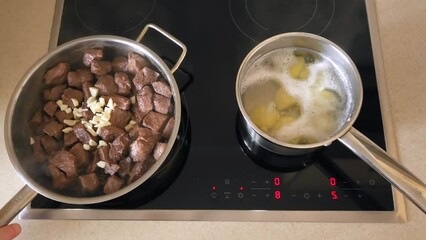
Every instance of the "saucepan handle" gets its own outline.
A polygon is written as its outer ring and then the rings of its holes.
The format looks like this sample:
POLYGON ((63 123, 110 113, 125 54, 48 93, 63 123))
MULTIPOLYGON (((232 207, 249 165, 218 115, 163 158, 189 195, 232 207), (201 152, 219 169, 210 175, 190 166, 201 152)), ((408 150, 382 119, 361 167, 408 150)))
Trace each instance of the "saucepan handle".
POLYGON ((0 227, 4 226, 10 223, 19 212, 38 194, 34 190, 27 185, 26 185, 17 193, 13 197, 4 207, 0 209, 0 227))
POLYGON ((395 159, 365 136, 353 127, 346 134, 339 138, 339 140, 386 179, 404 194, 426 214, 426 186, 423 182, 407 169, 398 163, 395 159))
POLYGON ((187 51, 187 49, 185 45, 179 40, 158 26, 154 24, 147 24, 142 31, 136 40, 138 42, 140 42, 149 29, 151 28, 157 31, 166 37, 177 45, 182 49, 182 51, 177 61, 173 67, 171 68, 171 72, 174 73, 179 67, 186 55, 187 51))

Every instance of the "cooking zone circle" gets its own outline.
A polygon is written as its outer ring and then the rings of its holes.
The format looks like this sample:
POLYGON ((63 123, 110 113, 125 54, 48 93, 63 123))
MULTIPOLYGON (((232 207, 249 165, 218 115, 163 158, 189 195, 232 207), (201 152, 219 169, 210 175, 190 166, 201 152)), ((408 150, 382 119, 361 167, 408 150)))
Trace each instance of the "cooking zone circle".
POLYGON ((128 32, 136 28, 140 28, 145 22, 151 14, 156 5, 157 0, 128 0, 122 4, 115 4, 118 2, 111 0, 99 0, 93 1, 75 0, 75 9, 76 15, 80 22, 88 29, 96 33, 109 34, 116 34, 128 32), (110 20, 114 18, 114 22, 110 20))
POLYGON ((301 31, 314 33, 320 35, 324 33, 329 26, 333 19, 335 11, 335 0, 320 0, 298 1, 282 1, 278 0, 270 1, 268 5, 261 1, 253 0, 228 0, 229 14, 234 24, 241 33, 249 39, 255 42, 259 42, 269 37, 280 33, 287 32, 301 31), (287 20, 292 18, 292 22, 287 20))

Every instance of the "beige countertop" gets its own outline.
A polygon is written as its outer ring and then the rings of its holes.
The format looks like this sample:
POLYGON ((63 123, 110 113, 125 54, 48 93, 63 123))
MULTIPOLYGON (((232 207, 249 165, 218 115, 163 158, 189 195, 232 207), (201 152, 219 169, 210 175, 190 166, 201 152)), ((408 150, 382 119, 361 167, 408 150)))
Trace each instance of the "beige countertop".
MULTIPOLYGON (((426 239, 426 216, 412 204, 407 202, 408 223, 391 224, 373 223, 311 223, 289 222, 276 223, 240 222, 130 221, 67 221, 13 220, 23 225, 23 231, 18 239, 329 239, 426 239)), ((426 14, 426 1, 420 0, 401 1, 397 0, 377 0, 377 11, 389 99, 398 153, 402 163, 424 181, 426 180, 426 97, 426 14)), ((0 150, 0 206, 4 205, 23 185, 23 181, 16 174, 8 158, 4 144, 3 128, 7 104, 16 83, 30 65, 47 51, 54 8, 54 0, 37 1, 25 0, 0 0, 0 150)))

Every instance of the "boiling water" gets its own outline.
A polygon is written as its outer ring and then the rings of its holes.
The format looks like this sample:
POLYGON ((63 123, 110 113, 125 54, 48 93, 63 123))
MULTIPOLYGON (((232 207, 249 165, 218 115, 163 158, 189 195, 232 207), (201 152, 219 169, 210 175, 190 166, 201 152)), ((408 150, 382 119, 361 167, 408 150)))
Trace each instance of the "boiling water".
POLYGON ((296 48, 285 48, 273 51, 259 58, 248 70, 241 83, 242 101, 245 110, 255 125, 267 134, 280 141, 296 144, 306 144, 325 141, 335 134, 343 125, 349 110, 349 101, 347 95, 348 88, 345 84, 344 75, 335 65, 326 58, 315 52, 308 50, 296 48))

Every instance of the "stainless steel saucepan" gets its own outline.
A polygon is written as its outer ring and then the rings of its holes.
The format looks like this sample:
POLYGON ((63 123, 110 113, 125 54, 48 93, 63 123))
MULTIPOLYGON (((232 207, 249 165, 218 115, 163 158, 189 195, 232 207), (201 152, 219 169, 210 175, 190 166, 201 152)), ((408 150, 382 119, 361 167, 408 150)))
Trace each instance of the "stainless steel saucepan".
POLYGON ((5 143, 9 157, 16 171, 26 184, 0 211, 0 227, 8 224, 38 193, 48 198, 61 202, 73 204, 89 204, 107 201, 121 196, 141 185, 155 173, 167 158, 176 139, 181 119, 181 100, 179 90, 173 74, 183 61, 187 51, 186 46, 173 36, 156 25, 148 24, 143 30, 136 41, 121 37, 108 35, 103 35, 84 37, 71 41, 60 46, 37 61, 27 72, 18 83, 10 100, 6 114, 5 129, 5 143), (32 151, 29 145, 29 139, 31 135, 31 130, 28 126, 28 121, 32 116, 42 105, 42 92, 46 87, 42 79, 48 69, 60 62, 76 63, 81 61, 84 51, 91 48, 98 48, 109 49, 116 56, 126 56, 130 52, 136 53, 147 59, 151 64, 164 78, 168 82, 173 92, 175 124, 166 148, 162 155, 150 169, 134 182, 115 192, 109 194, 91 197, 90 196, 82 197, 67 196, 50 188, 49 179, 39 171, 34 171, 32 167, 27 164, 32 151), (175 65, 170 69, 158 55, 140 42, 150 28, 157 31, 180 47, 182 51, 175 65))
POLYGON ((336 140, 340 141, 402 192, 426 214, 426 189, 425 184, 408 170, 399 164, 395 159, 357 130, 352 125, 356 120, 361 108, 363 97, 363 90, 360 75, 355 65, 349 56, 338 46, 334 43, 320 36, 307 33, 296 32, 294 33, 286 33, 274 36, 262 42, 249 52, 243 61, 238 72, 236 83, 236 96, 239 108, 244 120, 243 121, 244 126, 249 134, 255 142, 267 150, 284 155, 295 155, 304 154, 329 145, 336 140), (334 66, 338 67, 345 77, 342 80, 347 89, 346 101, 350 102, 346 106, 344 120, 339 129, 327 139, 313 144, 292 144, 278 140, 270 136, 255 125, 244 108, 242 100, 243 91, 242 84, 247 75, 248 70, 257 60, 266 54, 278 49, 284 48, 301 48, 316 52, 328 59, 334 66))

